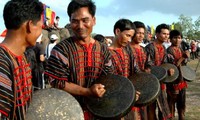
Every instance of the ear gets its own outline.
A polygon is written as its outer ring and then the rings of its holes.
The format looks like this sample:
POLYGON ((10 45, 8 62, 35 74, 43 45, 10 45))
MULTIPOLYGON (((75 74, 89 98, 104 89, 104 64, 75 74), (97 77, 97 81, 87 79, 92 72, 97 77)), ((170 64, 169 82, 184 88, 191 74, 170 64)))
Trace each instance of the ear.
POLYGON ((121 32, 119 28, 118 28, 116 29, 115 30, 115 35, 119 35, 120 31, 121 32))
POLYGON ((96 17, 93 17, 93 25, 96 25, 96 17))
POLYGON ((159 34, 160 33, 156 33, 155 35, 158 39, 159 34))
POLYGON ((33 29, 33 22, 30 20, 26 22, 26 29, 27 33, 31 33, 33 31, 32 27, 33 29))

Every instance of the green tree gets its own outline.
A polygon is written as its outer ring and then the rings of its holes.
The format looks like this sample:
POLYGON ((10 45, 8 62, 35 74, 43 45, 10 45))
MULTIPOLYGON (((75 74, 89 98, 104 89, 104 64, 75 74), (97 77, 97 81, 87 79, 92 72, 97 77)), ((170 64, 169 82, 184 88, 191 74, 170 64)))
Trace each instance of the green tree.
POLYGON ((195 34, 195 39, 196 39, 200 40, 200 15, 198 18, 194 23, 195 27, 194 25, 195 31, 194 36, 195 34))
POLYGON ((193 24, 192 19, 192 18, 188 16, 184 16, 182 13, 179 17, 179 21, 175 23, 172 24, 174 24, 174 28, 182 32, 182 33, 185 38, 189 38, 190 40, 192 39, 196 39, 194 40, 199 39, 200 39, 200 17, 198 17, 198 18, 193 24))
POLYGON ((195 28, 196 31, 200 31, 200 15, 197 20, 194 22, 195 28))
POLYGON ((183 36, 187 37, 187 38, 191 39, 191 34, 194 29, 193 30, 192 18, 187 16, 184 16, 182 13, 179 17, 179 24, 181 25, 183 36))
POLYGON ((177 23, 173 23, 174 25, 174 29, 179 30, 181 32, 183 32, 183 29, 180 23, 178 21, 177 23))

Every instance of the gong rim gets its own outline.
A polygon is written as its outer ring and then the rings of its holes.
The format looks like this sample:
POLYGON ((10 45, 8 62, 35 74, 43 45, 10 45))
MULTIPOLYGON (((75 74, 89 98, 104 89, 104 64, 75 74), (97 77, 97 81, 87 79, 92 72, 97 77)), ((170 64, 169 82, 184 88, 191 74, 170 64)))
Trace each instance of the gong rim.
POLYGON ((196 80, 196 72, 188 66, 180 66, 180 68, 183 78, 187 81, 191 82, 195 80, 196 80))
POLYGON ((162 64, 161 67, 164 67, 162 68, 166 69, 167 73, 169 69, 172 68, 174 69, 174 75, 170 76, 169 77, 168 73, 164 81, 162 82, 167 83, 172 83, 177 79, 179 75, 179 71, 177 67, 174 65, 170 63, 164 63, 166 64, 162 64))
POLYGON ((158 79, 152 74, 147 73, 143 72, 141 72, 129 77, 129 78, 132 82, 136 90, 140 92, 140 95, 138 101, 135 102, 134 106, 145 106, 151 103, 156 100, 160 92, 160 83, 158 79))
POLYGON ((45 88, 47 89, 38 90, 33 93, 32 101, 31 102, 26 115, 26 120, 58 120, 75 119, 84 120, 84 117, 82 109, 80 105, 76 99, 70 94, 62 90, 61 90, 54 88, 45 88))

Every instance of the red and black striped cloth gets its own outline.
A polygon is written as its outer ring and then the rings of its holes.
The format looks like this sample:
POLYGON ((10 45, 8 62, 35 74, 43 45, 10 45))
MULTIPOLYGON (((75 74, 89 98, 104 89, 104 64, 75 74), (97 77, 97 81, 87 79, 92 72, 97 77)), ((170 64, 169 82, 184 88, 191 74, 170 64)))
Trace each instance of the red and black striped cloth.
MULTIPOLYGON (((161 44, 159 44, 155 42, 151 43, 146 46, 147 55, 150 59, 149 64, 159 66, 164 63, 167 63, 167 52, 163 45, 161 44)), ((167 100, 166 88, 166 84, 162 83, 161 82, 160 88, 161 86, 161 91, 159 95, 158 94, 157 102, 159 110, 162 111, 162 119, 166 120, 167 119, 171 118, 172 116, 171 111, 170 113, 169 106, 167 100)), ((155 102, 150 105, 151 107, 152 105, 156 103, 155 102)))
MULTIPOLYGON (((80 44, 76 39, 71 37, 71 38, 65 40, 61 42, 54 47, 48 60, 48 64, 46 68, 45 74, 49 76, 50 82, 53 87, 59 88, 61 89, 65 87, 65 82, 71 82, 84 87, 90 87, 97 79, 99 77, 103 74, 105 74, 109 72, 113 72, 112 62, 111 61, 110 57, 110 53, 106 45, 98 42, 98 41, 93 42, 95 43, 90 43, 89 46, 83 45, 85 44, 80 44)), ((81 102, 81 98, 77 96, 75 96, 80 103, 81 102)))
POLYGON ((0 105, 1 119, 4 120, 10 119, 21 120, 25 120, 25 114, 26 112, 31 99, 32 91, 32 84, 31 77, 32 79, 31 73, 30 64, 28 64, 26 60, 24 54, 23 56, 19 56, 15 55, 4 46, 0 44, 0 105))

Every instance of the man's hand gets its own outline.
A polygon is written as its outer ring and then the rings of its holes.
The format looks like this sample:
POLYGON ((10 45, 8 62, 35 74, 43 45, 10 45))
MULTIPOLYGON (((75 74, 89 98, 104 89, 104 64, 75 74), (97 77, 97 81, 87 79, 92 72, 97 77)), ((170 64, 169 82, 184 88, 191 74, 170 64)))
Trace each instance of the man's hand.
POLYGON ((151 69, 150 68, 146 68, 145 71, 147 73, 151 73, 151 69))
POLYGON ((92 96, 101 97, 103 96, 106 91, 105 88, 105 86, 101 84, 95 84, 90 87, 90 91, 92 96))
POLYGON ((138 91, 136 91, 136 101, 140 100, 139 99, 139 97, 141 93, 138 91))
POLYGON ((171 67, 168 71, 168 75, 171 76, 173 76, 175 72, 176 71, 172 68, 171 67))

